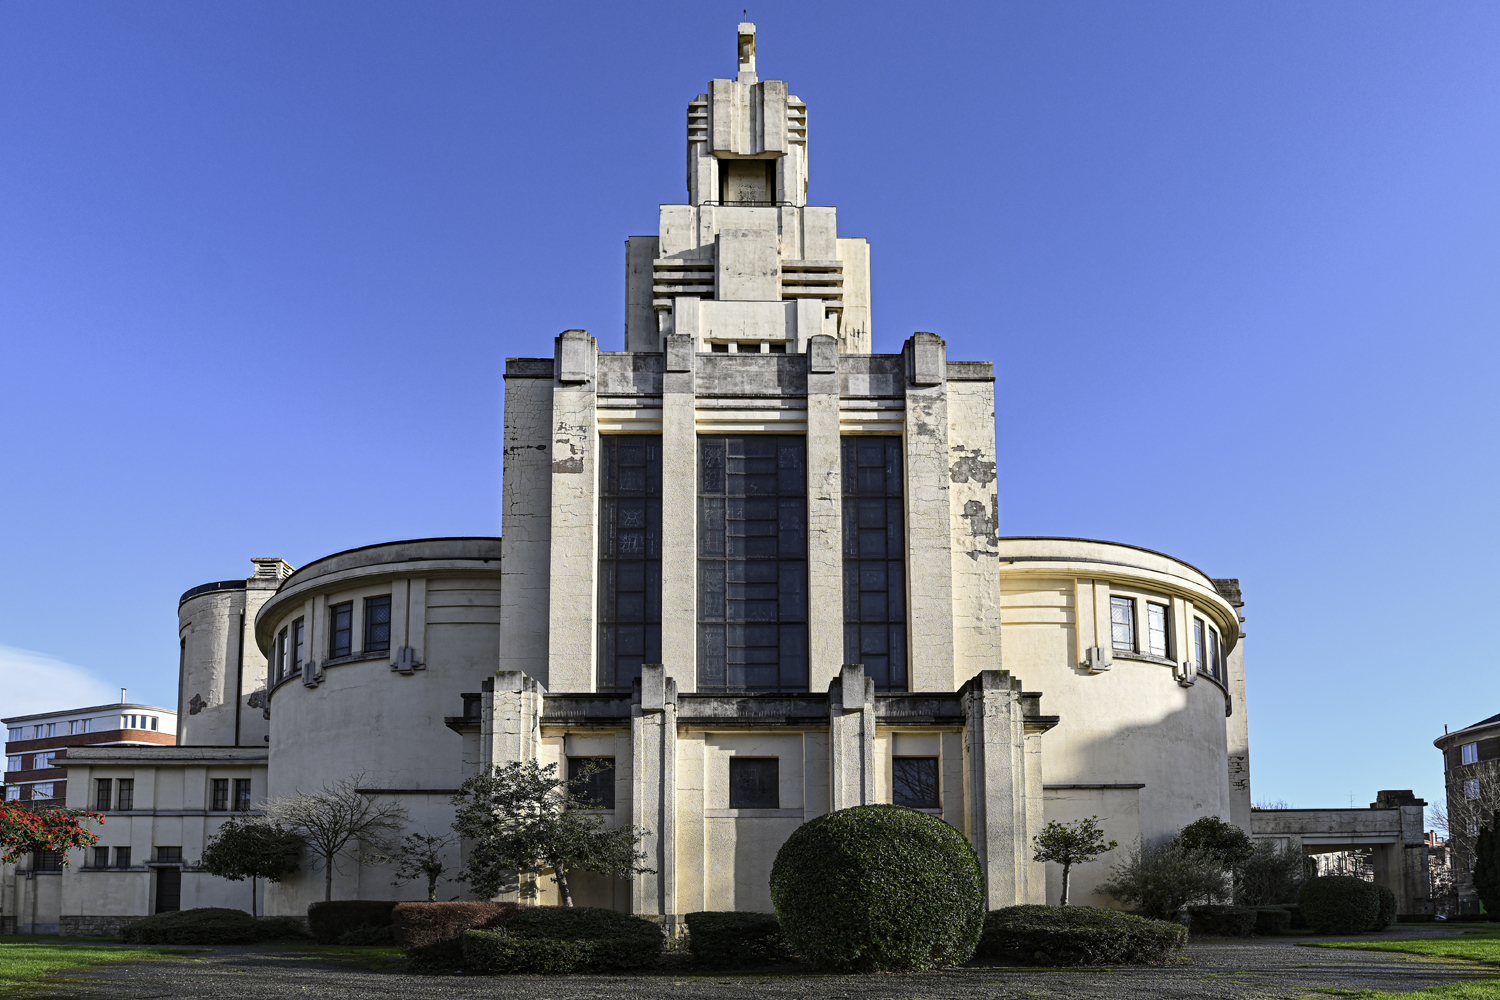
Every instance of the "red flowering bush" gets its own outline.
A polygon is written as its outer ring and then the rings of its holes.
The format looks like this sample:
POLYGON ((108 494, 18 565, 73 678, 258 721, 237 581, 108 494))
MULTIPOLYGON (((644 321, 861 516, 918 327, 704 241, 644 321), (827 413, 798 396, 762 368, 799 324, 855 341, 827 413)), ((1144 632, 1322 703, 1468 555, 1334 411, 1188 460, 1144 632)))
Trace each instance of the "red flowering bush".
POLYGON ((84 827, 84 821, 105 822, 104 816, 95 812, 49 807, 34 808, 16 801, 0 801, 0 851, 0 862, 13 863, 25 855, 39 851, 56 851, 61 853, 63 864, 68 864, 67 850, 94 845, 99 840, 98 834, 84 827))

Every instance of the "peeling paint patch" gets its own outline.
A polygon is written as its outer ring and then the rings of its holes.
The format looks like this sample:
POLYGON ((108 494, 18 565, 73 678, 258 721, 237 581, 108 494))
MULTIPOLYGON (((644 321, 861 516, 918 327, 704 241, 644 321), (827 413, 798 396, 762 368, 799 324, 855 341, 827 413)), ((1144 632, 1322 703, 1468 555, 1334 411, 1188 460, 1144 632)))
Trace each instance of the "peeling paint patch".
POLYGON ((970 500, 966 502, 961 516, 969 522, 971 536, 992 539, 995 535, 997 525, 990 512, 981 501, 970 500))
POLYGON ((966 449, 959 445, 952 450, 960 455, 952 466, 950 472, 952 483, 975 483, 979 485, 987 485, 996 480, 996 462, 983 460, 983 453, 976 449, 966 449), (961 454, 967 450, 970 454, 961 454))

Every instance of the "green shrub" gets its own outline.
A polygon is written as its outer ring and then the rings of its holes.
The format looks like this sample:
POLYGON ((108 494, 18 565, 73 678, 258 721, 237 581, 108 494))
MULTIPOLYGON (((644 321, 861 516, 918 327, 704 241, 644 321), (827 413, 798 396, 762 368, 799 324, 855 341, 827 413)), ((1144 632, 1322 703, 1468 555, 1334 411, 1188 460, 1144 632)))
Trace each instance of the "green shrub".
POLYGON ((222 908, 197 908, 187 910, 163 912, 129 924, 122 931, 121 936, 124 941, 135 944, 199 944, 210 945, 250 943, 260 939, 258 922, 248 913, 241 910, 222 908))
POLYGON ((1373 931, 1385 930, 1395 919, 1398 906, 1398 901, 1393 891, 1384 885, 1375 885, 1380 897, 1378 914, 1369 929, 1373 931))
POLYGON ((1164 843, 1153 847, 1138 841, 1112 869, 1109 879, 1100 884, 1097 891, 1111 895, 1121 902, 1133 907, 1140 915, 1161 920, 1174 920, 1183 907, 1192 903, 1230 897, 1229 871, 1207 850, 1187 847, 1177 836, 1164 843))
POLYGON ((1053 907, 1038 905, 1021 905, 990 911, 985 918, 976 956, 984 961, 1030 965, 1071 965, 1161 964, 1179 953, 1188 936, 1183 925, 1090 906, 1053 907))
POLYGON ((1258 913, 1254 908, 1223 905, 1200 905, 1188 907, 1191 931, 1194 936, 1224 937, 1250 937, 1255 931, 1258 913))
POLYGON ((309 934, 302 920, 294 917, 284 916, 277 917, 262 917, 258 919, 256 931, 258 940, 272 940, 288 938, 306 938, 309 934))
POLYGON ((528 907, 508 919, 503 930, 466 930, 463 935, 463 957, 466 971, 478 973, 557 973, 642 968, 654 964, 660 956, 664 939, 660 928, 650 921, 601 908, 528 907))
POLYGON ((1255 845, 1253 853, 1235 871, 1235 898, 1239 905, 1258 907, 1295 903, 1300 885, 1308 878, 1307 863, 1310 859, 1300 849, 1270 841, 1262 841, 1255 845))
POLYGON ((854 970, 915 969, 962 963, 972 956, 984 923, 985 881, 972 847, 961 833, 938 818, 910 808, 872 804, 825 814, 797 828, 778 851, 770 877, 771 898, 790 949, 817 966, 854 970))
POLYGON ((1255 917, 1254 934, 1261 936, 1274 936, 1286 933, 1290 928, 1292 915, 1287 907, 1257 907, 1255 911, 1255 917))
POLYGON ((308 909, 308 922, 313 937, 321 944, 336 944, 347 933, 363 927, 385 927, 390 925, 396 901, 348 900, 314 902, 308 909))
POLYGON ((1314 931, 1324 934, 1345 934, 1365 931, 1375 923, 1380 911, 1380 894, 1373 883, 1351 876, 1325 876, 1309 879, 1299 890, 1299 904, 1308 923, 1314 931))
POLYGON ((704 912, 688 913, 684 918, 689 932, 689 948, 696 959, 706 964, 722 967, 767 964, 789 960, 792 956, 775 914, 752 912, 704 912))
POLYGON ((405 902, 397 905, 392 911, 392 928, 396 943, 414 962, 417 967, 438 967, 457 966, 463 962, 463 932, 470 929, 490 929, 503 925, 508 918, 522 908, 519 904, 508 902, 405 902))
POLYGON ((1224 868, 1233 869, 1248 861, 1255 852, 1255 844, 1244 830, 1217 817, 1205 816, 1182 828, 1175 837, 1186 848, 1203 852, 1212 857, 1224 868))

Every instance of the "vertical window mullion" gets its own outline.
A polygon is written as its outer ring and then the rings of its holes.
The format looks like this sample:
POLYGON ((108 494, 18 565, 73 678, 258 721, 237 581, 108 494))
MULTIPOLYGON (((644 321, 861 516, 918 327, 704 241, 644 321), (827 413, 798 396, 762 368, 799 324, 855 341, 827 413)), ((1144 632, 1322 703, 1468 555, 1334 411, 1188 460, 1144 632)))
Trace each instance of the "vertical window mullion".
POLYGON ((901 439, 893 437, 845 436, 841 442, 842 456, 845 663, 861 663, 880 691, 907 690, 905 548, 901 439))
POLYGON ((598 632, 597 680, 601 690, 627 689, 640 674, 641 665, 661 660, 661 439, 657 436, 605 436, 601 437, 598 632))

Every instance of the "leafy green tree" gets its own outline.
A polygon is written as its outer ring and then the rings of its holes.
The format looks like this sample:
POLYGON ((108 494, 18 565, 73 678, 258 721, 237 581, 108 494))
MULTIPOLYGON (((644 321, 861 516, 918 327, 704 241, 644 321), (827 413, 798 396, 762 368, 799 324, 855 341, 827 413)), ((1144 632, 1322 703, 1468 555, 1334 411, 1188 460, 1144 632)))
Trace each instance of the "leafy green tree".
POLYGON ((1139 841, 1113 869, 1109 880, 1101 884, 1100 890, 1133 907, 1143 916, 1166 920, 1174 920, 1182 907, 1190 903, 1227 896, 1229 892, 1229 875, 1218 857, 1201 849, 1187 847, 1179 837, 1175 836, 1163 844, 1152 848, 1139 841))
POLYGON ((265 806, 265 817, 303 836, 310 853, 319 860, 325 875, 325 900, 331 900, 333 872, 338 858, 343 857, 361 865, 382 859, 386 840, 403 826, 408 814, 404 807, 394 803, 377 801, 373 796, 379 794, 378 790, 360 791, 361 775, 327 784, 315 792, 297 794, 269 802, 265 806))
POLYGON ((1500 913, 1500 811, 1495 811, 1488 824, 1482 825, 1475 841, 1472 883, 1487 915, 1500 913))
POLYGON ((1205 816, 1184 827, 1176 836, 1186 848, 1202 851, 1217 859, 1225 869, 1235 870, 1252 856, 1255 846, 1250 836, 1241 828, 1212 816, 1205 816))
POLYGON ((426 879, 428 901, 437 901, 437 884, 448 870, 446 851, 453 843, 452 837, 413 833, 406 836, 391 852, 389 859, 396 867, 396 885, 420 879, 426 879))
POLYGON ((226 822, 206 844, 200 862, 201 867, 212 874, 235 882, 249 877, 252 882, 252 916, 256 916, 256 891, 258 878, 275 883, 300 870, 300 855, 306 844, 302 836, 275 823, 259 817, 235 817, 226 822))
POLYGON ((1075 865, 1094 861, 1098 855, 1114 849, 1118 846, 1116 841, 1104 841, 1097 815, 1065 824, 1055 820, 1049 822, 1033 839, 1034 861, 1059 863, 1062 867, 1062 888, 1060 906, 1068 905, 1071 867, 1075 865))
POLYGON ((466 781, 452 801, 456 808, 454 831, 470 844, 466 867, 458 876, 482 898, 492 898, 510 887, 520 876, 522 895, 535 895, 534 876, 550 870, 565 907, 573 905, 567 874, 576 869, 614 876, 655 873, 644 865, 645 855, 638 847, 642 832, 633 827, 606 827, 603 816, 586 811, 594 804, 580 793, 591 769, 569 781, 558 776, 556 765, 539 766, 535 761, 507 763, 466 781))
POLYGON ((1235 899, 1242 906, 1263 906, 1296 902, 1299 888, 1308 877, 1307 864, 1309 860, 1300 850, 1289 845, 1280 845, 1273 841, 1261 841, 1256 844, 1252 855, 1239 866, 1235 873, 1235 899))

